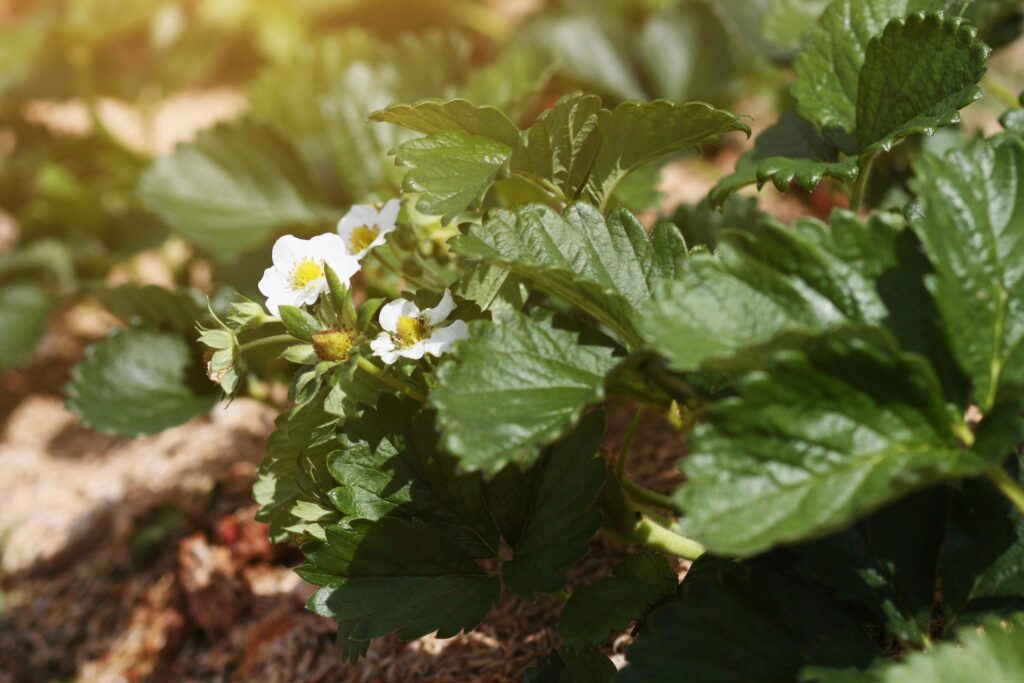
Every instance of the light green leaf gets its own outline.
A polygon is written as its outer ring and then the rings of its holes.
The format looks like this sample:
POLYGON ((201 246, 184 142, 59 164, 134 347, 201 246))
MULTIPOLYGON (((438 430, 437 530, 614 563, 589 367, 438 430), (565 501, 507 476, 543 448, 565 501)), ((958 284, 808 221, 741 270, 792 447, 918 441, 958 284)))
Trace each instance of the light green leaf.
POLYGON ((265 126, 244 119, 201 132, 195 141, 181 146, 170 156, 159 158, 142 178, 139 189, 142 202, 176 231, 219 259, 229 259, 240 252, 264 244, 277 232, 290 228, 326 224, 333 214, 308 168, 287 141, 265 126))
POLYGON ((391 123, 429 136, 442 133, 460 133, 471 137, 488 138, 501 143, 510 148, 518 144, 519 130, 502 111, 490 106, 479 106, 463 99, 447 100, 426 100, 412 104, 395 104, 371 114, 370 120, 391 123))
POLYGON ((505 268, 543 291, 564 299, 607 325, 629 346, 637 343, 634 322, 635 308, 650 298, 654 281, 675 275, 678 261, 685 255, 685 246, 678 231, 668 223, 656 226, 650 238, 638 220, 626 210, 616 210, 606 219, 596 208, 584 203, 572 204, 561 216, 555 210, 543 205, 529 205, 514 211, 493 211, 484 225, 471 228, 469 234, 455 239, 452 244, 454 251, 466 257, 505 268))
POLYGON ((476 323, 470 326, 470 339, 460 344, 454 358, 441 365, 437 372, 437 387, 430 393, 430 404, 437 409, 443 448, 459 457, 463 468, 494 473, 510 462, 527 463, 535 461, 542 447, 569 431, 586 407, 603 399, 603 379, 616 363, 609 348, 580 345, 573 332, 554 328, 549 320, 531 319, 519 313, 509 311, 496 314, 494 323, 476 323))
POLYGON ((1004 458, 1006 451, 968 450, 959 443, 965 431, 961 418, 946 407, 935 373, 920 357, 900 352, 887 334, 875 328, 846 327, 815 336, 797 337, 767 356, 761 369, 746 374, 738 384, 738 396, 722 400, 711 408, 708 423, 695 429, 682 467, 689 481, 675 495, 684 512, 683 529, 717 553, 751 556, 775 545, 821 536, 842 528, 880 506, 942 480, 977 474, 1004 458))
POLYGON ((515 122, 530 111, 557 69, 557 61, 547 50, 513 46, 503 50, 495 60, 474 72, 460 89, 462 96, 467 100, 481 106, 491 106, 506 113, 515 122))
POLYGON ((81 417, 84 423, 99 431, 134 436, 158 431, 181 424, 208 411, 219 400, 219 391, 205 378, 187 344, 179 335, 141 330, 125 330, 87 348, 84 360, 74 368, 67 388, 69 408, 81 417))
POLYGON ((944 683, 975 683, 982 680, 988 683, 1016 683, 1024 678, 1024 614, 1018 614, 1007 620, 990 619, 981 629, 965 628, 958 633, 959 643, 943 643, 925 653, 911 653, 900 663, 888 669, 880 679, 885 683, 918 683, 922 681, 940 681, 944 683))
POLYGON ((601 512, 594 506, 605 482, 606 464, 597 450, 605 428, 603 413, 592 413, 584 418, 567 436, 547 449, 541 458, 524 472, 515 462, 502 470, 487 486, 488 501, 502 535, 513 550, 513 558, 502 563, 502 578, 508 587, 523 598, 532 599, 536 593, 552 593, 565 589, 564 572, 586 556, 588 543, 601 526, 601 512))
POLYGON ((937 304, 947 340, 973 384, 972 397, 985 412, 993 405, 999 390, 1024 383, 1024 317, 1020 314, 1024 300, 1024 144, 1010 136, 991 142, 978 141, 945 157, 925 156, 917 165, 923 216, 912 224, 936 270, 927 282, 937 304))
POLYGON ((45 330, 53 304, 51 297, 43 290, 34 284, 24 283, 13 283, 0 286, 0 366, 0 370, 14 367, 22 363, 34 350, 45 330))
POLYGON ((646 553, 629 556, 614 569, 613 574, 574 591, 567 602, 559 623, 559 631, 564 643, 576 647, 587 645, 601 647, 613 632, 626 628, 630 622, 642 617, 652 606, 674 594, 678 585, 678 578, 674 569, 664 556, 646 553))

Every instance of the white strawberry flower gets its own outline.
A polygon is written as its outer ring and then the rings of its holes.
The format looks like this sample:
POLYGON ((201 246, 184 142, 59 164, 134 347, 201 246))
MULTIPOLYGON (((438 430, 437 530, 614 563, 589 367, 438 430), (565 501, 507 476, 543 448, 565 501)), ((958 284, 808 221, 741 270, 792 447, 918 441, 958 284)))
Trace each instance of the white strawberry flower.
POLYGON ((337 227, 338 233, 345 242, 349 251, 356 259, 361 259, 373 248, 384 244, 386 235, 396 230, 396 221, 400 208, 400 201, 392 198, 378 210, 373 205, 361 204, 353 205, 347 213, 340 220, 337 227))
POLYGON ((325 266, 330 266, 341 281, 347 285, 352 276, 361 269, 357 258, 349 253, 344 240, 337 235, 328 233, 306 240, 289 235, 279 238, 272 249, 272 267, 267 268, 258 286, 261 293, 267 297, 266 307, 273 316, 279 316, 279 306, 286 305, 298 307, 315 303, 328 286, 326 279, 325 266))
POLYGON ((445 326, 441 326, 456 307, 450 292, 447 288, 438 306, 421 311, 413 302, 403 299, 397 299, 383 306, 379 315, 379 322, 384 331, 370 343, 375 356, 380 357, 385 364, 393 364, 400 357, 418 360, 426 354, 440 356, 449 350, 456 341, 468 338, 468 329, 465 321, 457 320, 445 326))

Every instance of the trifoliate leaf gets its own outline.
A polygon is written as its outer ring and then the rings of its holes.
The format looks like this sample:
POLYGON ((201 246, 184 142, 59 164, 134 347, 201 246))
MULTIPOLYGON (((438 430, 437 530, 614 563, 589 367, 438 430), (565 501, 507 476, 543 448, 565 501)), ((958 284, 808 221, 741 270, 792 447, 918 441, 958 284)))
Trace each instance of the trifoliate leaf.
POLYGON ((846 322, 880 322, 888 313, 875 281, 898 262, 896 248, 902 225, 901 219, 877 214, 865 225, 849 212, 835 212, 830 227, 814 220, 798 221, 794 230, 767 220, 746 231, 723 234, 716 256, 694 255, 683 262, 677 279, 665 281, 657 288, 640 321, 641 334, 650 346, 667 358, 677 370, 693 370, 712 358, 727 358, 747 348, 768 342, 784 331, 822 329, 846 322))
POLYGON ((927 281, 938 307, 947 340, 959 363, 971 379, 973 398, 984 413, 992 406, 1000 390, 1024 383, 1024 320, 1019 312, 1024 305, 1024 272, 1020 267, 1024 254, 1024 144, 1008 136, 992 142, 977 141, 942 158, 926 155, 917 165, 923 216, 912 223, 936 272, 927 281))
POLYGON ((677 262, 685 255, 685 246, 677 230, 667 223, 656 226, 650 238, 638 220, 626 210, 616 210, 607 219, 595 208, 582 202, 570 206, 561 216, 548 206, 530 205, 514 211, 493 211, 484 225, 471 228, 469 234, 453 240, 453 249, 461 255, 505 268, 543 291, 562 298, 607 325, 629 346, 638 342, 633 321, 635 308, 649 299, 654 281, 675 275, 677 262))
POLYGON ((606 470, 605 460, 596 452, 604 432, 603 413, 592 413, 584 418, 572 432, 546 450, 541 458, 525 471, 513 462, 487 484, 487 496, 496 522, 505 540, 513 550, 513 558, 502 563, 502 578, 509 588, 523 598, 532 599, 535 593, 552 593, 565 588, 563 573, 586 555, 588 542, 601 526, 601 512, 594 506, 605 482, 606 470))
POLYGON ((102 286, 91 288, 90 293, 98 299, 108 311, 128 325, 145 327, 170 331, 187 332, 195 328, 196 320, 205 314, 206 308, 200 294, 193 290, 174 291, 154 285, 140 285, 132 283, 126 283, 116 287, 102 286))
POLYGON ((446 223, 467 209, 479 207, 485 196, 496 180, 507 173, 507 164, 512 151, 512 147, 491 138, 456 132, 445 132, 407 141, 394 150, 396 163, 409 167, 403 182, 403 192, 421 193, 416 209, 431 215, 441 215, 446 223))
POLYGON ((1024 614, 1018 614, 1007 620, 990 619, 980 628, 965 628, 958 632, 959 643, 943 643, 926 652, 909 654, 904 660, 885 671, 881 679, 885 683, 918 683, 922 681, 941 681, 945 683, 973 683, 979 681, 995 683, 1014 683, 1024 678, 1024 614))
POLYGON ((125 330, 89 347, 82 362, 74 368, 67 388, 69 408, 81 417, 84 423, 99 431, 134 436, 158 431, 181 424, 208 411, 219 400, 219 392, 204 376, 185 341, 177 334, 138 330, 125 330))
POLYGON ((19 365, 32 353, 45 330, 53 302, 50 296, 42 289, 34 284, 24 283, 14 283, 0 286, 0 365, 0 369, 6 369, 19 365))
POLYGON ((602 110, 598 125, 601 132, 601 144, 585 189, 592 201, 602 209, 606 207, 618 183, 631 171, 667 155, 699 145, 716 141, 720 135, 734 131, 750 132, 749 127, 733 114, 712 107, 704 103, 694 102, 681 105, 662 100, 651 102, 624 102, 612 110, 602 110))
POLYGON ((860 625, 820 586, 767 563, 739 564, 708 557, 699 559, 688 574, 677 597, 652 612, 627 652, 628 664, 616 679, 629 683, 678 680, 682 672, 691 679, 709 683, 767 683, 797 680, 799 672, 809 663, 838 668, 862 668, 871 662, 877 651, 860 625))
POLYGON ((479 474, 457 474, 455 460, 436 451, 437 438, 431 414, 417 413, 408 405, 390 395, 383 395, 377 407, 345 422, 340 439, 341 449, 333 452, 328 459, 330 470, 339 486, 331 490, 330 497, 339 510, 348 517, 376 520, 386 516, 397 517, 426 524, 442 532, 445 537, 475 557, 497 557, 498 533, 490 519, 479 474))
POLYGON ((437 387, 430 393, 430 404, 437 409, 443 448, 458 457, 463 468, 494 473, 510 462, 529 463, 535 461, 541 448, 567 432, 587 406, 602 400, 604 378, 616 363, 609 348, 581 345, 573 332, 554 328, 549 320, 533 319, 509 310, 496 315, 494 324, 480 322, 470 326, 470 339, 460 343, 454 358, 445 362, 437 371, 437 387))
POLYGON ((613 574, 574 591, 567 602, 559 623, 559 632, 564 642, 571 646, 602 646, 613 632, 626 628, 630 622, 641 617, 656 604, 674 594, 678 585, 678 578, 674 569, 664 556, 643 552, 629 557, 614 569, 613 574))
POLYGON ((179 233, 217 258, 225 259, 266 242, 274 233, 290 227, 326 224, 333 214, 309 169, 288 142, 268 127, 243 119, 204 131, 192 142, 181 146, 170 156, 159 158, 142 178, 139 191, 143 204, 179 233))
POLYGON ((1006 453, 964 448, 960 440, 970 440, 960 417, 946 408, 935 372, 919 357, 902 353, 882 329, 850 327, 792 340, 765 358, 762 369, 750 372, 739 381, 737 397, 722 400, 711 408, 708 422, 695 429, 682 467, 689 481, 677 492, 676 501, 685 512, 683 530, 718 553, 752 555, 778 544, 817 537, 842 528, 880 506, 939 481, 977 474, 1000 460, 1006 453))
POLYGON ((310 598, 307 608, 319 615, 347 622, 347 638, 351 641, 365 641, 397 631, 403 640, 412 640, 436 631, 437 637, 448 638, 476 627, 501 596, 500 578, 482 570, 472 557, 433 528, 394 517, 384 517, 375 521, 358 519, 326 528, 326 542, 307 555, 307 562, 297 570, 306 580, 323 587, 310 598))

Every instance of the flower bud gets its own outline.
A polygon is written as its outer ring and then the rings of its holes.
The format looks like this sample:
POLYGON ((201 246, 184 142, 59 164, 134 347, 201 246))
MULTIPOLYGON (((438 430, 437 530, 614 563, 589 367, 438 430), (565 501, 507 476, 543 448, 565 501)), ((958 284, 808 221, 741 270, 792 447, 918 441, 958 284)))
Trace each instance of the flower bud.
POLYGON ((344 329, 336 328, 314 333, 312 337, 312 343, 317 356, 321 359, 327 361, 342 362, 347 360, 354 343, 353 333, 344 329))

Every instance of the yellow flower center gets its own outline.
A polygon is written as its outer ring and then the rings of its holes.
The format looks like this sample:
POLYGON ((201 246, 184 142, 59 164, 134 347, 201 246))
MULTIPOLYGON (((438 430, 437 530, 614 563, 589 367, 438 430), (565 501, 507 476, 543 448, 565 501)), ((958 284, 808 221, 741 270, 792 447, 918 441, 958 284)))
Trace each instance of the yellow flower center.
POLYGON ((397 322, 395 336, 402 347, 409 347, 424 339, 426 335, 426 330, 423 321, 417 317, 405 316, 400 316, 397 322))
POLYGON ((324 276, 324 270, 321 264, 310 259, 306 259, 299 263, 292 272, 292 280, 294 288, 300 290, 304 289, 312 282, 324 276))
POLYGON ((369 247, 372 242, 376 239, 380 232, 379 228, 362 225, 353 228, 350 238, 351 252, 357 253, 369 247))
POLYGON ((353 334, 346 329, 336 328, 315 333, 312 336, 312 344, 317 355, 320 359, 329 361, 342 362, 347 360, 354 342, 353 334))

